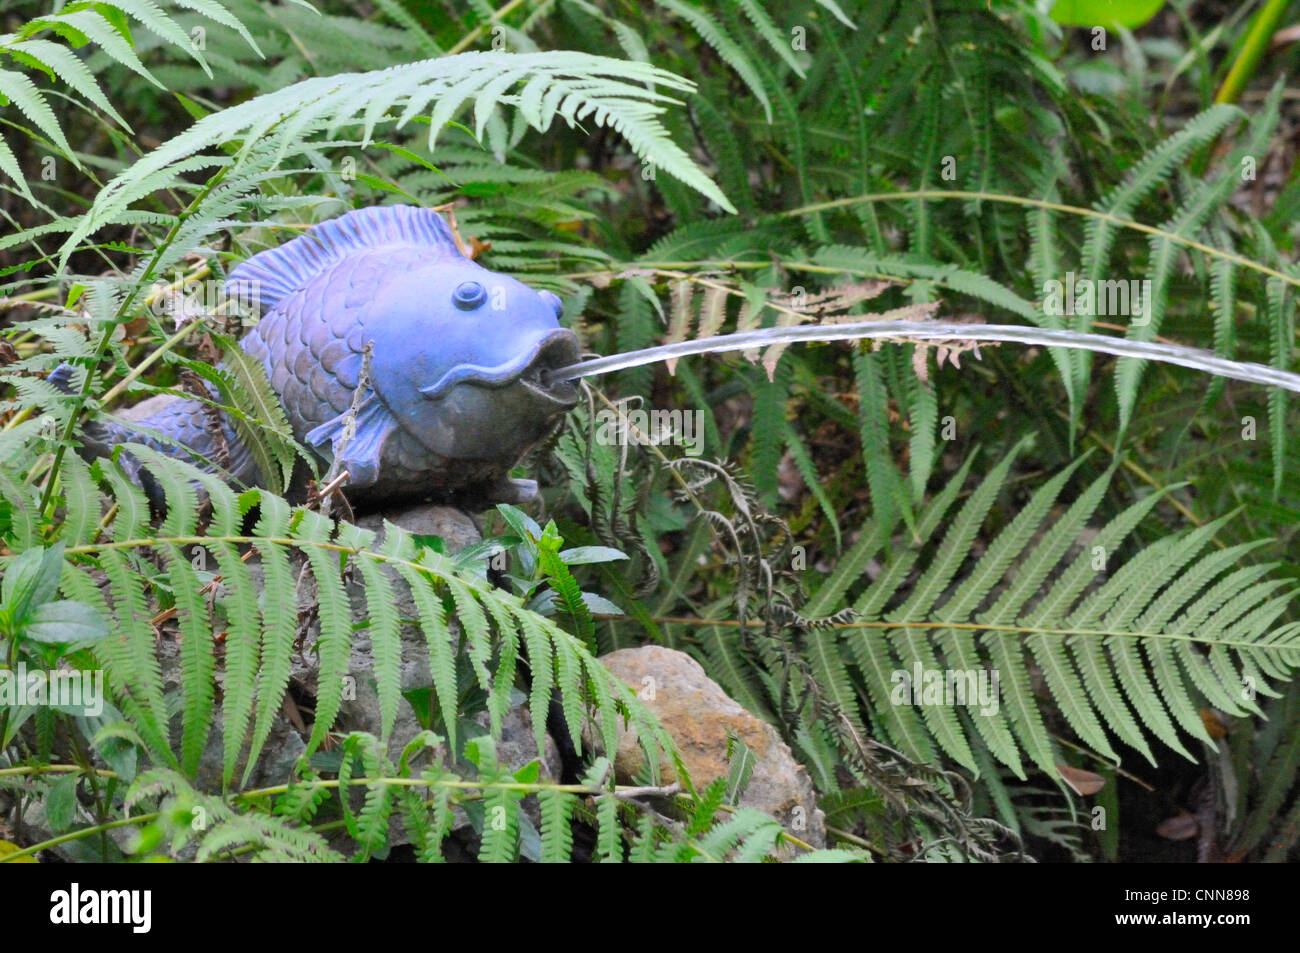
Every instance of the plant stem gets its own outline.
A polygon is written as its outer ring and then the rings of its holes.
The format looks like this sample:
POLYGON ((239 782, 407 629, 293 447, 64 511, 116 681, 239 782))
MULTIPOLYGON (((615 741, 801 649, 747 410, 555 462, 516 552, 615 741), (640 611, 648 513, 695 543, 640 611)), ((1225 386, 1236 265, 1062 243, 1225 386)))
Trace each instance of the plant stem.
POLYGON ((1253 19, 1242 45, 1233 62, 1228 74, 1215 97, 1215 103, 1236 103, 1248 82, 1252 79, 1280 21, 1290 5, 1289 0, 1268 0, 1253 19))
POLYGON ((101 398, 101 404, 106 406, 123 392, 151 366, 186 337, 196 328, 203 324, 203 320, 196 320, 186 324, 154 350, 101 398))
POLYGON ((161 811, 97 825, 71 832, 5 855, 0 856, 0 863, 8 863, 58 845, 98 834, 104 831, 152 821, 162 816, 161 811))
POLYGON ((447 55, 454 55, 463 51, 480 36, 487 27, 498 22, 524 2, 524 0, 512 0, 492 13, 489 18, 471 30, 447 51, 447 55))

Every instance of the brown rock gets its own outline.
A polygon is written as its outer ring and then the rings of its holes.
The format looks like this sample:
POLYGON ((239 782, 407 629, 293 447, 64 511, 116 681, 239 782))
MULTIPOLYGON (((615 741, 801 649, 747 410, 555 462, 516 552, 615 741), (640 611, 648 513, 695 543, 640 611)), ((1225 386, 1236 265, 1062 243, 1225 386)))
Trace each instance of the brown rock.
MULTIPOLYGON (((815 847, 825 847, 825 816, 816 804, 816 794, 805 768, 797 762, 775 728, 748 712, 711 679, 697 661, 684 653, 660 646, 650 645, 632 649, 624 649, 602 656, 599 660, 617 677, 629 684, 676 742, 693 783, 699 788, 728 773, 728 732, 733 732, 750 748, 756 760, 752 777, 739 802, 741 806, 753 807, 779 820, 791 835, 815 847)), ((631 783, 644 766, 644 758, 634 728, 621 727, 614 761, 616 774, 621 783, 631 783)), ((676 780, 673 764, 661 758, 661 778, 665 784, 676 780)))

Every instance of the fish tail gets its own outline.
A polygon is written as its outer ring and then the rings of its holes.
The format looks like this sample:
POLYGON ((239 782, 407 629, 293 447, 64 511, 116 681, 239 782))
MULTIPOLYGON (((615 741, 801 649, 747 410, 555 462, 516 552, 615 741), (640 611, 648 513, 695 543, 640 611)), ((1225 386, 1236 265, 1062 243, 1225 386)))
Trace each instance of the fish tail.
MULTIPOLYGON (((111 456, 116 448, 129 443, 141 444, 160 453, 192 464, 234 482, 256 483, 259 472, 253 456, 234 430, 227 416, 198 400, 176 399, 153 414, 140 420, 138 429, 103 420, 89 420, 82 425, 80 455, 88 461, 111 456)), ((145 492, 155 513, 166 513, 165 495, 159 483, 136 457, 124 451, 117 458, 131 481, 145 492)), ((47 379, 64 394, 73 393, 70 383, 72 370, 71 365, 61 364, 47 379)))
MULTIPOLYGON (((80 445, 77 449, 78 454, 88 462, 102 456, 110 456, 115 447, 130 442, 140 442, 141 435, 127 428, 115 423, 99 420, 87 420, 82 424, 80 445)), ((64 395, 75 396, 76 392, 72 386, 73 365, 64 362, 47 376, 47 381, 64 395)))

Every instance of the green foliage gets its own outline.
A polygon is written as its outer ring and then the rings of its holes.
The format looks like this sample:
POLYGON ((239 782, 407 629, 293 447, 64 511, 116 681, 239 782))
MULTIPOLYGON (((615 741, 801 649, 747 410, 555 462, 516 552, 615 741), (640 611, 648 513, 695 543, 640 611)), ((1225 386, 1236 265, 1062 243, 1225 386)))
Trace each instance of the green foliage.
MULTIPOLYGON (((504 593, 488 586, 431 549, 417 547, 407 532, 389 524, 380 548, 373 533, 347 524, 338 527, 305 506, 291 506, 264 490, 237 495, 213 476, 135 444, 128 450, 156 468, 167 495, 168 521, 155 533, 151 531, 145 506, 124 507, 112 492, 127 492, 124 478, 105 479, 106 503, 112 518, 103 528, 105 542, 92 537, 65 539, 70 555, 99 557, 121 567, 122 587, 115 587, 111 607, 101 594, 94 601, 124 632, 132 626, 132 607, 146 605, 149 577, 133 569, 155 549, 164 554, 178 608, 181 642, 185 648, 182 689, 187 767, 192 770, 210 727, 212 656, 209 644, 212 628, 186 548, 236 547, 280 568, 267 574, 284 577, 297 552, 302 554, 314 580, 319 600, 320 691, 308 754, 322 743, 338 712, 353 630, 352 607, 340 574, 355 563, 366 585, 366 608, 379 678, 385 735, 391 726, 397 707, 398 626, 391 583, 380 567, 392 567, 420 597, 415 602, 422 613, 438 601, 436 585, 446 589, 456 602, 471 655, 481 660, 475 671, 492 707, 505 708, 521 638, 519 626, 527 626, 532 667, 549 672, 571 719, 570 730, 580 738, 585 691, 598 679, 602 696, 624 708, 643 734, 672 748, 625 687, 598 665, 581 641, 504 593), (212 504, 212 521, 205 535, 195 535, 196 498, 191 484, 202 484, 212 504), (255 505, 263 513, 253 534, 246 536, 232 530, 255 505), (496 659, 497 674, 489 674, 485 661, 496 659)), ((225 738, 240 740, 253 695, 258 725, 280 709, 284 686, 270 676, 257 686, 257 666, 241 662, 237 672, 227 672, 225 738)), ((246 633, 254 647, 260 641, 264 675, 272 664, 272 654, 288 648, 277 629, 285 621, 258 605, 257 587, 228 585, 219 587, 215 609, 231 620, 253 620, 246 633)), ((109 678, 129 698, 159 698, 163 692, 156 663, 147 652, 103 651, 98 656, 109 678)), ((448 638, 446 619, 438 612, 418 619, 434 654, 448 638)), ((166 725, 153 708, 139 710, 146 739, 163 739, 166 725)), ((90 563, 64 579, 69 591, 90 592, 84 574, 90 563)), ((455 670, 442 672, 443 695, 458 697, 455 670)), ((263 742, 259 737, 247 751, 247 765, 255 764, 263 742)), ((535 698, 534 721, 546 722, 545 699, 535 698)), ((605 743, 612 746, 614 722, 603 719, 605 743)), ((85 467, 76 457, 65 457, 64 466, 73 469, 85 467)), ((235 764, 227 760, 225 782, 230 782, 235 764)), ((165 746, 150 753, 167 761, 165 746)), ((223 570, 243 559, 228 559, 223 570)))
POLYGON ((1129 549, 1128 536, 1160 499, 1156 493, 1133 505, 1076 546, 1107 485, 1106 475, 1083 491, 1065 513, 1045 521, 1075 468, 1064 470, 1034 492, 978 559, 969 559, 975 536, 1001 490, 1015 456, 1008 456, 991 470, 956 513, 950 512, 959 486, 951 484, 918 514, 927 535, 945 527, 935 546, 916 546, 892 553, 881 575, 852 603, 863 621, 841 630, 826 677, 834 679, 835 656, 847 654, 866 688, 863 708, 874 712, 887 736, 917 760, 933 761, 934 745, 978 775, 971 743, 979 743, 1023 778, 1022 753, 1051 777, 1061 759, 1045 726, 1049 715, 1029 679, 1031 667, 1042 675, 1053 709, 1085 744, 1108 759, 1118 759, 1105 730, 1156 763, 1144 736, 1147 732, 1189 758, 1176 729, 1210 742, 1192 699, 1199 691, 1225 712, 1260 712, 1243 685, 1262 684, 1262 673, 1284 677, 1300 657, 1295 626, 1271 627, 1288 606, 1291 594, 1274 595, 1283 580, 1258 581, 1270 567, 1231 571, 1250 543, 1196 558, 1226 519, 1189 532, 1172 532, 1153 545, 1126 553, 1122 569, 1107 573, 1108 560, 1129 549), (954 706, 923 704, 918 719, 908 702, 933 687, 898 679, 919 665, 923 671, 996 672, 1002 677, 1001 702, 981 707, 967 683, 954 706), (930 553, 922 573, 912 571, 921 552, 930 553))
MULTIPOLYGON (((53 824, 112 851, 75 809, 93 803, 100 818, 149 801, 131 856, 316 860, 385 858, 400 826, 417 858, 436 862, 467 822, 482 860, 623 860, 758 860, 802 851, 778 822, 740 806, 750 762, 738 745, 727 777, 675 795, 670 817, 618 784, 598 754, 629 717, 652 760, 673 747, 635 696, 594 661, 596 652, 655 641, 691 653, 736 700, 775 726, 813 777, 834 837, 886 859, 989 860, 1041 848, 1077 858, 1124 849, 1122 830, 1094 843, 1061 779, 1061 765, 1166 761, 1169 751, 1210 762, 1227 810, 1216 843, 1223 856, 1283 859, 1297 841, 1297 625, 1290 601, 1299 485, 1290 435, 1300 419, 1283 394, 1061 348, 1027 352, 965 343, 800 346, 638 369, 601 382, 532 463, 548 489, 542 518, 502 506, 495 535, 457 555, 390 525, 379 535, 288 497, 301 459, 267 381, 233 345, 246 317, 223 308, 158 308, 252 253, 348 208, 391 201, 446 207, 483 264, 559 293, 586 349, 606 353, 740 330, 869 317, 962 319, 1168 338, 1290 370, 1295 344, 1295 182, 1259 185, 1284 105, 1282 83, 1240 108, 1212 103, 1216 58, 1243 37, 1243 16, 1148 43, 1121 30, 1104 58, 1065 28, 1088 4, 830 2, 469 4, 460 12, 390 0, 371 5, 164 0, 14 7, 0 37, 0 317, 0 559, 3 662, 104 669, 111 699, 98 718, 29 706, 0 708, 0 758, 60 766, 6 797, 41 799, 53 824), (109 458, 87 466, 75 452, 126 398, 193 393, 194 377, 256 455, 262 485, 234 491, 179 448, 133 447, 169 503, 161 524, 126 470, 109 458), (306 635, 321 669, 304 758, 280 788, 239 792, 265 754, 306 635), (503 766, 496 745, 511 704, 525 697, 540 752, 553 695, 586 762, 581 785, 542 779, 538 765, 503 766), (999 706, 893 704, 898 672, 998 672, 999 706), (1150 281, 1141 317, 1048 309, 1049 287, 1071 275, 1083 281, 1150 281), (371 642, 381 724, 376 737, 339 731, 351 650, 359 631, 371 642), (694 411, 696 445, 610 439, 602 415, 618 407, 694 411), (424 633, 429 686, 401 692, 403 626, 424 633), (180 687, 170 692, 155 650, 160 630, 180 643, 180 687), (219 784, 195 775, 216 726, 222 735, 219 784), (414 739, 393 738, 403 704, 416 705, 429 729, 414 739), (45 379, 63 361, 73 366, 68 395, 45 379), (316 596, 310 618, 295 604, 300 582, 316 596), (409 592, 417 619, 395 609, 409 592)), ((799 859, 862 859, 837 849, 799 859)))
MULTIPOLYGON (((295 785, 247 792, 236 799, 238 810, 222 800, 197 791, 179 775, 163 769, 139 776, 125 797, 129 807, 152 801, 158 809, 142 815, 129 852, 144 858, 234 859, 253 851, 259 860, 274 862, 325 862, 345 859, 326 837, 306 826, 333 792, 337 797, 354 850, 348 859, 359 862, 387 853, 390 813, 396 812, 422 860, 439 863, 441 846, 449 832, 453 808, 463 809, 474 819, 480 841, 479 862, 506 862, 523 857, 534 862, 559 863, 574 859, 572 822, 584 812, 582 796, 593 800, 600 825, 601 861, 756 862, 772 857, 784 838, 780 824, 752 808, 719 815, 718 783, 701 799, 682 798, 685 821, 679 825, 642 803, 600 783, 609 761, 599 761, 583 785, 563 785, 538 780, 539 762, 533 761, 511 774, 500 769, 490 737, 480 736, 465 746, 471 773, 466 779, 445 763, 443 739, 427 731, 410 742, 396 766, 388 760, 377 738, 359 732, 345 738, 337 781, 308 777, 295 785), (623 809, 640 813, 637 833, 624 838, 618 817, 623 809), (535 799, 541 819, 540 837, 522 806, 535 799), (427 764, 416 774, 415 759, 428 754, 427 764), (366 773, 355 776, 350 767, 356 760, 366 773)), ((865 856, 853 851, 809 851, 800 856, 833 862, 863 861, 865 856)))

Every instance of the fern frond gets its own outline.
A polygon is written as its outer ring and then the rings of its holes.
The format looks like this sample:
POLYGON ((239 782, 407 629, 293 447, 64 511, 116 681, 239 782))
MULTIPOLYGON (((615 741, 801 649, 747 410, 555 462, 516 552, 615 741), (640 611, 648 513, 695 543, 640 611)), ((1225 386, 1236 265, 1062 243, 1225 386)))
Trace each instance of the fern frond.
MULTIPOLYGON (((1015 518, 976 560, 969 556, 978 529, 1007 475, 1013 452, 976 487, 917 579, 912 572, 917 550, 898 551, 854 605, 870 627, 848 637, 854 673, 862 679, 872 709, 892 740, 912 756, 929 756, 931 742, 974 771, 968 723, 992 755, 1022 777, 1021 752, 1049 775, 1055 775, 1055 750, 1046 725, 1052 713, 1034 690, 1031 669, 1039 672, 1059 714, 1082 741, 1102 755, 1116 759, 1106 729, 1150 758, 1147 733, 1186 756, 1179 732, 1205 737, 1195 698, 1221 703, 1237 692, 1243 668, 1259 683, 1291 672, 1297 641, 1293 630, 1271 628, 1290 597, 1253 584, 1262 572, 1224 574, 1248 548, 1198 558, 1198 553, 1222 528, 1227 519, 1209 523, 1182 537, 1168 537, 1130 556, 1098 586, 1098 575, 1160 499, 1156 493, 1138 502, 1100 529, 1072 559, 1062 563, 1102 497, 1109 477, 1097 479, 1058 520, 1048 514, 1081 460, 1036 490, 1015 518), (979 711, 969 696, 924 704, 919 716, 893 693, 900 672, 981 672, 989 665, 1000 677, 1000 704, 994 712, 979 711), (1146 729, 1139 728, 1126 705, 1131 705, 1146 729), (871 631, 879 627, 888 631, 888 642, 871 631), (1060 575, 1043 588, 1054 569, 1060 575)), ((959 479, 923 510, 918 524, 926 540, 943 519, 959 479)), ((819 684, 838 704, 849 683, 823 666, 819 684)), ((863 544, 863 553, 880 550, 876 540, 863 544)), ((840 591, 848 582, 834 579, 827 584, 840 591)), ((815 663, 829 650, 819 645, 815 663)), ((833 604, 815 596, 813 606, 833 604)))
MULTIPOLYGON (((373 652, 375 683, 379 698, 381 717, 380 740, 386 743, 397 717, 401 685, 401 649, 400 626, 393 587, 388 576, 375 561, 363 558, 357 561, 364 584, 369 636, 373 652)), ((371 549, 376 535, 373 531, 362 530, 350 524, 340 526, 337 538, 344 545, 356 550, 371 549)))
POLYGON ((569 818, 577 802, 577 797, 570 793, 549 789, 539 793, 538 798, 541 810, 542 863, 563 863, 568 861, 572 852, 573 840, 569 818))
POLYGON ((729 211, 735 211, 722 193, 668 136, 657 118, 672 99, 643 85, 686 93, 694 88, 689 81, 649 65, 569 52, 518 54, 474 52, 375 71, 312 78, 208 115, 137 162, 107 184, 59 251, 63 263, 82 240, 127 211, 130 202, 163 186, 198 153, 228 142, 244 141, 234 160, 237 169, 258 149, 268 149, 272 167, 308 147, 308 134, 364 122, 363 144, 379 119, 401 105, 396 122, 399 129, 436 99, 427 147, 432 152, 441 128, 473 97, 477 122, 482 126, 488 104, 502 103, 516 107, 531 127, 544 132, 558 115, 571 125, 586 119, 619 132, 639 156, 695 189, 729 211), (519 93, 507 92, 522 83, 519 93))
MULTIPOLYGON (((1132 322, 1128 337, 1139 340, 1154 340, 1160 331, 1168 299, 1168 286, 1179 251, 1173 240, 1177 237, 1192 237, 1227 200, 1240 184, 1242 161, 1265 153, 1277 121, 1277 106, 1282 88, 1279 83, 1274 89, 1269 101, 1253 123, 1249 137, 1229 156, 1216 176, 1197 186, 1172 219, 1162 226, 1162 234, 1152 237, 1149 265, 1150 300, 1143 302, 1140 322, 1132 322)), ((1115 384, 1119 399, 1121 433, 1127 429, 1137 397, 1137 389, 1145 364, 1140 361, 1121 359, 1116 366, 1115 384)), ((1275 476, 1280 480, 1280 466, 1275 463, 1275 476)), ((1283 321, 1280 312, 1276 320, 1283 321)))

